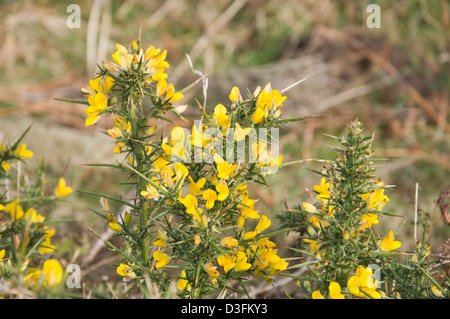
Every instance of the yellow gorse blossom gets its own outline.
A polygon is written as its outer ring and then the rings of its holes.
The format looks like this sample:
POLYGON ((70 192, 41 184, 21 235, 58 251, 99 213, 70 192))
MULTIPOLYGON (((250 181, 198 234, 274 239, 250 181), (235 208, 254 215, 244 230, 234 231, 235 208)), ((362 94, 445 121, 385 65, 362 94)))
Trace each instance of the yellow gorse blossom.
POLYGON ((228 114, 227 116, 227 109, 221 104, 217 104, 214 110, 214 117, 216 120, 219 126, 224 127, 229 127, 230 125, 230 119, 228 114))
POLYGON ((47 284, 50 286, 55 286, 59 284, 62 280, 63 276, 63 269, 59 261, 55 259, 49 259, 44 262, 42 272, 44 275, 46 285, 47 284))
MULTIPOLYGON (((345 299, 345 297, 341 292, 341 288, 338 282, 331 281, 328 288, 329 292, 329 299, 345 299)), ((325 297, 317 290, 312 293, 312 299, 325 299, 325 297)))
POLYGON ((401 242, 399 241, 394 240, 393 237, 394 235, 392 230, 390 230, 387 237, 383 239, 381 243, 380 244, 380 249, 384 251, 390 251, 398 249, 401 245, 401 242))
POLYGON ((89 126, 95 124, 100 118, 102 113, 107 107, 107 102, 108 104, 107 98, 105 94, 101 92, 95 94, 95 96, 89 96, 88 100, 89 104, 89 107, 83 111, 88 115, 88 117, 85 122, 86 126, 89 126))
POLYGON ((135 272, 133 271, 131 267, 125 264, 120 264, 116 269, 117 274, 118 274, 121 276, 126 277, 135 278, 136 276, 135 272))
POLYGON ((181 273, 180 277, 177 282, 177 288, 182 291, 186 290, 189 291, 191 290, 191 284, 189 284, 189 282, 186 278, 186 272, 183 270, 181 273))
POLYGON ((53 229, 47 229, 45 230, 44 239, 41 245, 39 246, 38 251, 42 254, 47 254, 53 252, 56 248, 55 246, 51 244, 51 237, 55 234, 55 230, 53 229))
POLYGON ((242 103, 243 101, 243 99, 240 93, 240 92, 239 88, 235 86, 236 87, 233 87, 229 95, 229 98, 231 102, 235 102, 242 103))
POLYGON ((241 251, 237 251, 236 254, 235 268, 234 266, 235 271, 246 271, 250 269, 252 265, 249 263, 247 261, 248 258, 245 253, 241 251))
POLYGON ((149 199, 155 199, 159 197, 159 193, 158 191, 152 184, 148 183, 146 186, 146 190, 140 192, 140 193, 144 198, 149 199))
POLYGON ((268 219, 266 215, 263 215, 257 225, 255 229, 255 231, 252 231, 244 234, 243 237, 245 240, 249 240, 254 238, 265 230, 271 225, 271 221, 268 219))
POLYGON ((108 227, 109 225, 110 229, 116 232, 118 232, 122 230, 122 226, 117 222, 116 218, 109 213, 107 213, 106 216, 109 222, 108 227))
MULTIPOLYGON (((389 198, 384 194, 384 190, 385 189, 381 188, 373 191, 368 194, 362 194, 362 199, 368 203, 368 208, 376 210, 381 211, 382 209, 386 204, 389 200, 389 198)), ((384 186, 384 183, 380 182, 376 184, 378 185, 376 186, 384 186)))
POLYGON ((166 266, 169 263, 170 259, 168 255, 164 253, 158 252, 160 251, 156 251, 153 253, 153 257, 157 262, 155 266, 158 270, 158 268, 162 268, 166 266))
POLYGON ((327 201, 330 197, 330 195, 331 183, 326 182, 326 178, 325 180, 324 176, 321 180, 321 184, 320 185, 314 186, 314 190, 318 193, 317 198, 321 200, 322 201, 327 201))
POLYGON ((367 214, 363 214, 361 217, 361 226, 360 228, 361 230, 369 228, 374 224, 378 224, 378 215, 373 213, 369 213, 367 214))
POLYGON ((372 269, 369 267, 365 267, 360 265, 357 269, 355 275, 351 277, 348 281, 347 285, 349 290, 351 294, 358 297, 367 298, 369 297, 375 299, 380 299, 381 297, 380 293, 376 289, 379 281, 375 281, 372 277, 372 269))
POLYGON ((273 117, 276 118, 280 116, 281 114, 280 110, 277 110, 277 108, 281 107, 283 101, 287 98, 282 96, 278 90, 271 90, 270 87, 266 87, 263 91, 260 92, 257 99, 256 108, 252 116, 252 120, 254 124, 261 123, 264 119, 268 118, 269 114, 273 112, 273 117))
POLYGON ((22 144, 17 148, 16 153, 16 154, 18 157, 29 158, 33 156, 33 152, 27 149, 27 145, 26 144, 22 144))
POLYGON ((24 214, 24 212, 22 208, 19 204, 19 199, 14 200, 16 201, 6 204, 4 207, 5 212, 9 213, 10 216, 12 221, 18 220, 22 218, 24 214))
POLYGON ((224 268, 224 272, 226 273, 230 271, 236 264, 234 261, 236 259, 234 255, 229 254, 227 255, 222 255, 217 258, 217 260, 218 264, 224 268))
POLYGON ((169 239, 167 235, 163 232, 162 231, 158 231, 157 234, 158 240, 154 241, 153 244, 155 246, 161 247, 164 248, 166 247, 168 239, 169 239))
POLYGON ((217 271, 217 267, 211 262, 209 262, 205 264, 204 269, 207 273, 209 277, 212 284, 215 285, 217 281, 217 277, 221 274, 217 271))
POLYGON ((217 194, 214 190, 210 189, 207 189, 207 190, 203 192, 203 199, 206 200, 205 208, 209 209, 213 208, 214 204, 217 199, 217 194))
POLYGON ((226 183, 222 180, 216 185, 216 190, 218 193, 218 195, 217 200, 222 201, 224 201, 229 195, 229 189, 226 183))
POLYGON ((202 193, 201 189, 202 189, 206 182, 206 178, 203 177, 196 182, 189 176, 190 184, 190 193, 194 195, 199 195, 202 193))
POLYGON ((64 197, 68 195, 73 192, 72 188, 68 186, 66 186, 66 182, 65 182, 64 178, 60 178, 58 184, 58 185, 55 190, 55 195, 58 197, 64 197))
POLYGON ((177 101, 183 98, 183 94, 179 92, 176 93, 174 87, 172 83, 168 84, 167 83, 164 79, 162 79, 158 81, 156 88, 156 92, 159 97, 165 101, 171 102, 172 103, 177 101))
POLYGON ((25 214, 25 216, 26 220, 30 223, 42 223, 45 221, 45 217, 37 213, 35 209, 31 208, 30 209, 29 208, 25 214))
POLYGON ((226 237, 222 239, 221 244, 223 246, 230 248, 237 247, 238 245, 238 240, 237 240, 233 237, 226 237))

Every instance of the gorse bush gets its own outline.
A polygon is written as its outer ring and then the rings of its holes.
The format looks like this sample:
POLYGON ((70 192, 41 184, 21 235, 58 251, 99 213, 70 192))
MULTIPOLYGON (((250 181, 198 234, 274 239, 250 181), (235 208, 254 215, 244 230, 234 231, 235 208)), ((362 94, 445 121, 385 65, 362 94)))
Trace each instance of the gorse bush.
MULTIPOLYGON (((253 184, 268 186, 267 176, 278 172, 281 167, 299 162, 284 162, 279 150, 279 130, 285 124, 304 119, 282 117, 285 92, 300 81, 283 90, 272 89, 270 84, 243 92, 236 86, 231 89, 227 100, 211 107, 197 103, 200 117, 187 127, 173 125, 172 118, 179 118, 188 105, 181 105, 185 93, 205 77, 178 91, 168 82, 166 52, 153 46, 144 46, 138 39, 127 47, 117 44, 111 60, 102 63, 94 77, 82 90, 87 100, 64 100, 85 105, 86 126, 95 125, 103 116, 113 118, 105 132, 111 140, 111 154, 117 161, 113 164, 93 163, 93 167, 109 167, 126 190, 118 196, 82 190, 78 192, 98 196, 101 207, 92 209, 114 233, 113 239, 104 238, 93 231, 118 258, 111 266, 126 289, 117 294, 118 287, 108 287, 116 296, 132 298, 214 298, 251 297, 249 289, 258 281, 271 285, 276 275, 293 277, 307 298, 321 299, 368 298, 446 298, 450 297, 448 276, 438 271, 442 263, 432 255, 425 226, 422 238, 414 244, 415 251, 401 251, 405 246, 396 238, 402 227, 382 229, 380 220, 399 216, 385 209, 389 202, 389 187, 376 176, 376 164, 383 161, 373 158, 373 136, 365 137, 360 121, 352 121, 344 137, 335 137, 337 157, 315 173, 320 176, 320 184, 314 187, 315 199, 278 214, 279 228, 273 231, 270 218, 251 193, 253 184), (291 231, 297 234, 295 247, 287 247, 296 254, 288 258, 281 256, 273 236, 291 231), (300 275, 291 271, 301 269, 300 275)), ((56 256, 56 247, 52 239, 55 231, 52 227, 51 209, 59 198, 73 192, 62 177, 49 191, 42 164, 36 178, 25 177, 21 165, 34 154, 21 142, 28 130, 13 144, 1 143, 0 151, 0 296, 17 297, 73 297, 63 290, 64 271, 56 256)))
POLYGON ((310 274, 303 276, 294 276, 308 295, 313 298, 327 298, 336 299, 349 297, 370 298, 422 298, 443 297, 449 295, 448 277, 438 283, 433 265, 437 261, 429 259, 431 247, 426 241, 427 228, 424 231, 422 239, 416 243, 416 252, 399 252, 402 243, 395 238, 400 229, 389 229, 386 234, 380 234, 374 229, 383 217, 397 215, 384 210, 389 199, 385 192, 387 188, 375 175, 375 159, 370 157, 374 154, 372 147, 373 137, 364 137, 361 122, 355 121, 350 124, 347 135, 342 137, 331 137, 341 144, 335 148, 338 154, 335 161, 316 172, 321 176, 321 184, 314 187, 317 199, 315 203, 303 202, 301 206, 279 215, 284 227, 294 227, 299 234, 296 248, 292 248, 304 258, 309 256, 310 260, 294 267, 308 267, 310 274))
POLYGON ((61 177, 53 193, 49 193, 48 187, 43 171, 43 166, 39 167, 36 177, 26 175, 23 168, 27 160, 35 154, 22 142, 28 128, 18 140, 11 144, 4 142, 0 144, 0 190, 0 285, 3 297, 22 298, 59 297, 64 275, 61 263, 53 257, 56 247, 52 241, 55 231, 52 225, 51 210, 59 198, 69 195, 73 190, 65 184, 65 180, 61 177))
POLYGON ((266 281, 271 282, 273 276, 285 270, 290 263, 279 255, 276 245, 269 237, 275 233, 267 233, 272 221, 262 212, 255 210, 255 199, 249 194, 248 185, 254 183, 268 184, 264 176, 277 172, 283 158, 278 152, 278 129, 282 124, 300 119, 281 119, 282 103, 286 98, 280 91, 271 89, 270 83, 263 88, 259 87, 245 98, 237 87, 232 88, 227 102, 216 105, 211 113, 199 105, 203 117, 194 123, 191 130, 178 126, 172 128, 169 136, 158 136, 154 120, 169 121, 167 113, 177 114, 182 107, 174 107, 173 103, 182 99, 184 94, 192 85, 178 92, 168 81, 165 71, 169 66, 166 60, 166 52, 152 46, 145 47, 138 41, 134 41, 127 47, 117 44, 111 61, 105 61, 94 79, 82 91, 88 96, 86 125, 93 125, 102 115, 113 115, 115 126, 106 131, 116 144, 112 152, 124 155, 111 167, 128 175, 127 183, 135 194, 130 199, 107 197, 128 207, 123 216, 111 210, 106 202, 103 212, 97 211, 122 240, 119 246, 105 240, 108 247, 121 255, 117 273, 132 284, 129 293, 135 288, 146 297, 155 286, 158 295, 186 298, 199 298, 207 296, 225 296, 232 292, 247 294, 246 281, 252 276, 264 276, 266 281))

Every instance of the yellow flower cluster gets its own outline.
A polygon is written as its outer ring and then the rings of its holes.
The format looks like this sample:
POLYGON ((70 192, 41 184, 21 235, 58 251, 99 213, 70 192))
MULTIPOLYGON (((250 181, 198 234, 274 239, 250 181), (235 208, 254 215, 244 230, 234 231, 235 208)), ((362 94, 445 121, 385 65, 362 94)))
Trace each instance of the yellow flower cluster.
MULTIPOLYGON (((378 299, 382 298, 380 292, 376 291, 378 285, 378 281, 374 280, 372 276, 374 271, 369 267, 365 267, 360 265, 353 276, 349 278, 347 283, 347 287, 351 295, 358 297, 365 298, 378 299)), ((341 286, 336 282, 332 281, 329 285, 329 299, 345 299, 345 296, 341 292, 341 286)), ((318 289, 312 293, 312 299, 325 299, 325 298, 318 289)))
POLYGON ((275 119, 280 117, 281 113, 282 102, 287 98, 283 97, 279 91, 271 89, 270 85, 268 85, 261 91, 254 95, 258 96, 255 110, 252 115, 252 119, 253 123, 257 124, 262 122, 266 119, 275 119))
POLYGON ((111 90, 114 84, 114 79, 109 76, 104 76, 103 79, 103 87, 101 82, 102 78, 98 77, 94 79, 89 81, 89 85, 82 88, 81 90, 88 98, 89 107, 87 109, 83 110, 88 117, 85 122, 85 125, 88 126, 95 124, 100 118, 102 114, 108 106, 108 94, 111 90))
MULTIPOLYGON (((38 259, 43 259, 56 250, 56 246, 52 244, 52 238, 55 234, 55 229, 49 228, 48 221, 44 215, 37 212, 42 209, 35 205, 35 200, 29 200, 28 194, 20 188, 16 199, 10 199, 6 197, 0 197, 0 226, 3 230, 0 240, 0 278, 5 279, 9 278, 12 272, 27 288, 56 287, 63 279, 63 268, 57 259, 49 259, 43 262, 42 269, 30 265, 36 265, 40 262, 33 258, 39 255, 38 259), (18 276, 20 271, 23 277, 18 276)), ((0 174, 1 178, 11 179, 10 171, 16 161, 23 160, 34 156, 33 152, 27 148, 26 144, 17 142, 11 146, 6 146, 3 142, 0 146, 0 159, 1 165, 0 174)), ((60 178, 52 196, 45 197, 44 193, 39 188, 32 190, 50 202, 68 195, 73 192, 72 188, 66 185, 64 178, 60 178)))
MULTIPOLYGON (((116 50, 112 55, 113 61, 104 61, 103 65, 105 72, 101 75, 90 81, 88 86, 83 87, 81 90, 88 98, 89 107, 83 111, 88 115, 85 123, 87 127, 96 123, 109 106, 113 107, 117 101, 117 97, 109 96, 111 92, 116 84, 124 84, 119 81, 124 78, 137 78, 142 79, 141 85, 145 87, 153 87, 155 96, 163 103, 173 103, 183 98, 182 92, 175 92, 173 84, 166 81, 167 75, 164 70, 170 66, 166 60, 167 52, 153 46, 149 46, 145 49, 141 48, 139 42, 133 41, 128 48, 120 44, 116 44, 116 50)), ((120 131, 114 128, 110 135, 120 136, 120 131)), ((120 145, 116 148, 116 152, 120 151, 120 145)))

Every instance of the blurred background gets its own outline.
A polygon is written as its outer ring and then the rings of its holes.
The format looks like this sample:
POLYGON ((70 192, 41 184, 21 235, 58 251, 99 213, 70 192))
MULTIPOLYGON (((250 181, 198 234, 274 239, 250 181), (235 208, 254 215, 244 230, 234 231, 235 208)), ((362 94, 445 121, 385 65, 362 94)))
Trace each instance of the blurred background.
MULTIPOLYGON (((281 135, 283 161, 306 159, 304 163, 286 167, 268 179, 272 189, 254 187, 251 193, 259 199, 258 208, 273 217, 287 206, 291 208, 310 199, 313 186, 320 183, 320 177, 309 170, 319 168, 322 164, 308 159, 334 159, 333 141, 323 134, 342 135, 351 121, 357 118, 364 124, 366 134, 375 136, 375 156, 389 159, 378 168, 378 176, 394 189, 387 192, 391 201, 385 209, 404 217, 384 217, 376 229, 381 232, 403 224, 399 237, 407 251, 414 244, 413 231, 416 202, 420 225, 428 222, 430 229, 429 238, 435 254, 450 235, 450 227, 443 223, 436 202, 441 192, 450 186, 450 2, 446 0, 349 1, 339 0, 289 0, 279 1, 257 0, 176 0, 156 1, 138 0, 4 1, 0 3, 0 139, 15 140, 29 125, 33 125, 25 140, 37 165, 44 160, 49 179, 62 176, 76 189, 96 191, 115 196, 125 191, 111 170, 88 167, 86 163, 113 163, 116 159, 112 151, 113 143, 104 133, 112 124, 104 118, 95 127, 85 127, 84 106, 58 101, 54 98, 84 99, 80 90, 95 74, 96 64, 111 58, 116 43, 127 45, 141 33, 144 45, 154 45, 168 51, 169 79, 179 90, 199 78, 189 67, 186 54, 191 58, 194 68, 209 76, 208 107, 213 108, 218 102, 227 103, 231 87, 238 86, 242 92, 270 83, 274 89, 282 89, 303 78, 307 79, 287 92, 283 110, 284 117, 315 115, 321 116, 286 126, 281 135), (379 4, 379 28, 369 28, 375 17, 367 9, 371 3, 379 4), (80 14, 79 27, 73 25, 76 12, 69 4, 77 4, 80 14)), ((105 281, 117 257, 99 246, 88 226, 100 233, 107 230, 107 224, 88 209, 99 207, 98 199, 80 194, 75 194, 57 209, 56 216, 74 221, 58 224, 59 255, 82 265, 86 280, 105 281)), ((190 106, 183 115, 190 122, 200 115, 195 100, 203 101, 202 86, 198 84, 179 102, 190 106)), ((277 238, 281 249, 290 245, 296 234, 277 238)), ((191 127, 186 122, 174 123, 191 127)))

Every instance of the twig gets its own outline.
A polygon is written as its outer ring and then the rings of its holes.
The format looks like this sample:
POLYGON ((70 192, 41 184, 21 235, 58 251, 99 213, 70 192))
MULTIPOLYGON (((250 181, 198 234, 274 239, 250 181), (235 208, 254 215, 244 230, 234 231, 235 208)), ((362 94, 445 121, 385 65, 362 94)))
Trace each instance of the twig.
POLYGON ((417 233, 418 215, 418 183, 416 183, 415 188, 415 205, 414 230, 414 242, 417 242, 417 233))

